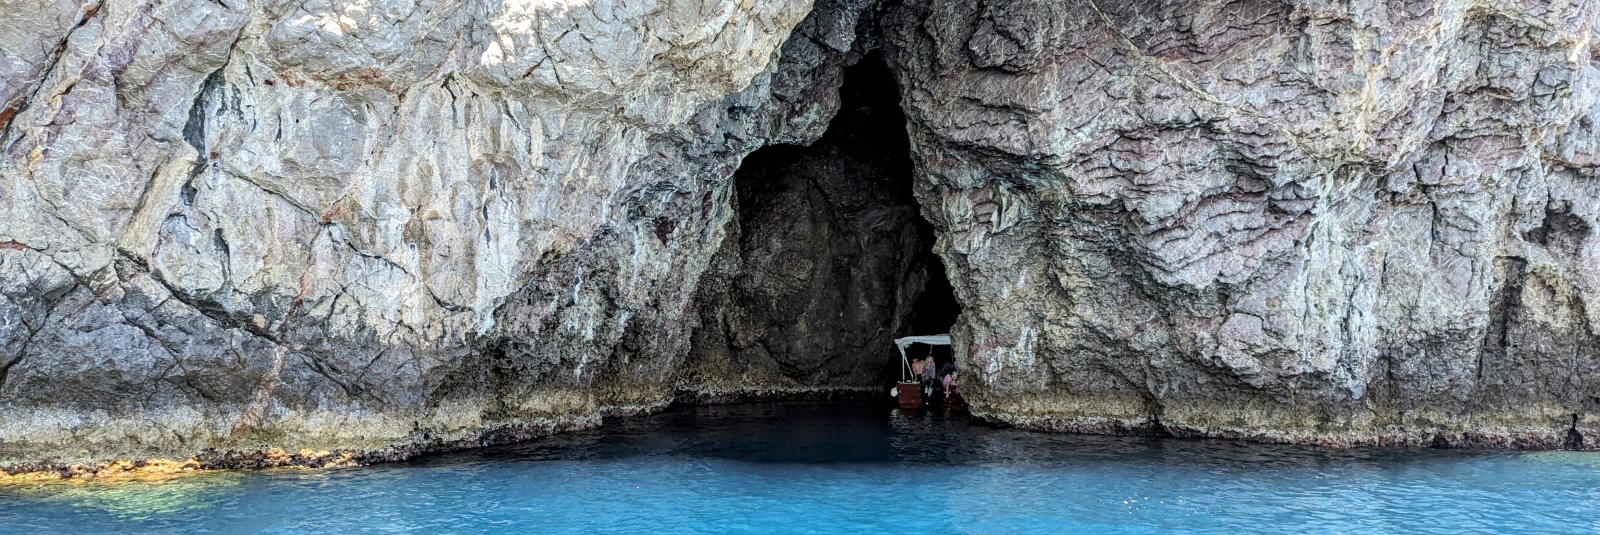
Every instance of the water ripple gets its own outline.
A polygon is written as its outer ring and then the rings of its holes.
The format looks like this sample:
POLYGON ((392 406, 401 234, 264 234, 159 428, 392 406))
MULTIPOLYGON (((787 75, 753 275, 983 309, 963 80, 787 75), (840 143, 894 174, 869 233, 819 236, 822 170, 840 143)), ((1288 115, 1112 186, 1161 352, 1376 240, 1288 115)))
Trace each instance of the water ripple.
POLYGON ((1456 533, 1600 533, 1600 455, 1577 452, 1536 453, 1374 449, 1343 450, 1249 444, 1231 441, 1053 435, 971 426, 965 420, 856 405, 777 403, 676 409, 654 417, 608 421, 604 428, 517 445, 428 457, 411 462, 352 469, 209 474, 156 483, 48 485, 0 488, 0 533, 736 533, 1456 533))

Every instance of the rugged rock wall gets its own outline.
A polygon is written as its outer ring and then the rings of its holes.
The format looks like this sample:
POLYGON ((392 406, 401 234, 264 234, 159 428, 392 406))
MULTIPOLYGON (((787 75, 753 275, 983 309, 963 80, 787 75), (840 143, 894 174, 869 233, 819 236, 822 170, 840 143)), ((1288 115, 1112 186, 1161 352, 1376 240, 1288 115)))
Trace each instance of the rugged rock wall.
MULTIPOLYGON (((682 388, 742 388, 754 357, 708 378, 705 355, 740 344, 702 338, 718 326, 716 280, 753 301, 791 293, 741 268, 777 249, 742 250, 765 234, 740 223, 733 176, 742 157, 764 144, 810 144, 833 118, 843 66, 878 48, 900 82, 920 200, 965 311, 953 334, 978 413, 1039 428, 1247 436, 1269 440, 1593 447, 1600 420, 1597 247, 1590 236, 1600 209, 1594 2, 902 1, 509 1, 0 0, 0 363, 0 466, 256 448, 413 448, 456 445, 593 423, 597 414, 659 406, 682 388)), ((775 328, 800 316, 774 313, 749 326, 770 342, 786 334, 840 338, 823 327, 775 328)), ((849 372, 808 376, 797 366, 779 384, 856 383, 849 372)), ((846 294, 824 285, 807 303, 846 294)), ((900 312, 869 311, 860 326, 900 312)))
POLYGON ((366 449, 474 441, 493 431, 515 435, 593 422, 600 412, 658 405, 671 399, 673 365, 687 351, 689 298, 732 217, 729 179, 741 156, 770 140, 804 142, 819 136, 832 114, 839 62, 854 44, 854 15, 819 10, 789 39, 811 8, 807 2, 449 2, 19 1, 0 3, 1 90, 0 245, 0 465, 44 460, 58 462, 269 446, 366 449))
POLYGON ((965 311, 956 334, 976 409, 1004 420, 1041 428, 1089 430, 1164 429, 1169 432, 1307 442, 1522 446, 1593 445, 1600 421, 1600 245, 1591 234, 1598 215, 1600 52, 1593 44, 1600 8, 1592 2, 934 1, 898 6, 885 22, 886 48, 900 73, 920 168, 921 194, 965 311))

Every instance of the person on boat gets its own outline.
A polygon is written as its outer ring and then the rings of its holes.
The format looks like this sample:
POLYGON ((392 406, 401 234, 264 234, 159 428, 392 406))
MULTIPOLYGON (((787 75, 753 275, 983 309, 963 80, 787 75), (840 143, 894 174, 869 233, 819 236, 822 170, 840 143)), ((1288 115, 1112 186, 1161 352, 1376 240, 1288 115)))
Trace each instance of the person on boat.
POLYGON ((921 378, 923 382, 925 396, 931 397, 933 395, 935 386, 937 382, 937 367, 933 357, 930 355, 924 359, 924 364, 921 370, 921 378))
POLYGON ((940 371, 941 382, 944 390, 947 394, 952 393, 956 383, 956 375, 957 369, 955 364, 953 362, 944 364, 940 371))
POLYGON ((968 409, 964 400, 958 391, 958 369, 953 362, 944 365, 940 371, 941 380, 945 397, 945 405, 947 410, 966 412, 968 409))
POLYGON ((914 358, 911 362, 911 369, 913 377, 921 378, 926 364, 922 358, 914 358))

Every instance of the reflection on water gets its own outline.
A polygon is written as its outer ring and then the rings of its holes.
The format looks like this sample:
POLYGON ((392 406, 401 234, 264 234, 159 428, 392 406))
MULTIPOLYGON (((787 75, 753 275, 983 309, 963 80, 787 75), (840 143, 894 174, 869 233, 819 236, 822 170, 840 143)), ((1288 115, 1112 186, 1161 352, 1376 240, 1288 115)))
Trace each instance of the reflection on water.
POLYGON ((1578 452, 1504 452, 1373 449, 1341 450, 1214 441, 1042 434, 972 426, 962 419, 850 404, 775 403, 734 406, 677 408, 653 417, 610 420, 604 428, 515 445, 424 458, 412 462, 353 469, 211 474, 155 483, 45 485, 0 489, 0 533, 363 533, 367 532, 460 533, 773 533, 905 532, 910 533, 1461 533, 1600 533, 1600 455, 1578 452))

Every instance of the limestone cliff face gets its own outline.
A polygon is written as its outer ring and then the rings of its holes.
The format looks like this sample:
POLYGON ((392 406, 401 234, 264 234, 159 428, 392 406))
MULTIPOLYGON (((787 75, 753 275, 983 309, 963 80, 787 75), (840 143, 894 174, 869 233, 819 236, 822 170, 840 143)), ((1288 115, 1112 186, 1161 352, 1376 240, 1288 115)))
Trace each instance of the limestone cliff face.
POLYGON ((464 445, 594 422, 599 413, 656 407, 687 391, 862 386, 874 380, 871 346, 908 329, 906 307, 935 271, 902 193, 857 186, 840 176, 879 177, 874 158, 910 158, 919 203, 963 308, 953 334, 977 413, 1039 428, 1245 436, 1268 440, 1593 447, 1600 422, 1600 250, 1590 235, 1600 211, 1598 6, 1582 2, 823 1, 402 1, 0 0, 0 466, 274 447, 362 449, 464 445), (826 148, 846 67, 876 49, 897 79, 911 144, 905 155, 848 154, 826 148), (808 145, 782 170, 735 172, 746 155, 767 144, 808 145), (766 195, 774 183, 809 185, 809 197, 766 195))
POLYGON ((4 47, 0 159, 0 464, 46 459, 77 460, 275 446, 364 449, 476 439, 485 431, 587 425, 603 410, 658 405, 670 399, 673 362, 687 350, 689 297, 732 217, 730 178, 741 156, 772 139, 810 140, 827 124, 833 100, 806 98, 820 77, 809 73, 852 46, 853 20, 814 20, 803 27, 825 44, 779 53, 811 8, 807 1, 720 2, 502 1, 434 2, 22 1, 0 3, 0 47, 4 47))
POLYGON ((898 69, 920 168, 919 191, 965 310, 955 336, 972 379, 974 407, 1005 420, 1042 428, 1097 430, 1161 428, 1176 434, 1238 436, 1285 441, 1551 447, 1594 443, 1600 417, 1600 244, 1594 237, 1600 150, 1600 51, 1591 44, 1600 24, 1597 5, 1565 2, 935 1, 898 6, 885 21, 886 49, 898 69))

